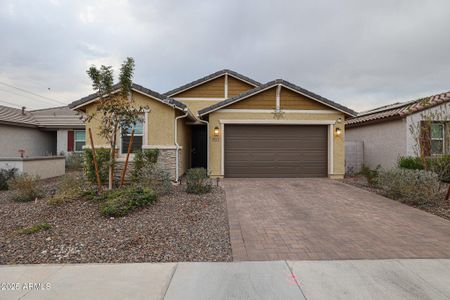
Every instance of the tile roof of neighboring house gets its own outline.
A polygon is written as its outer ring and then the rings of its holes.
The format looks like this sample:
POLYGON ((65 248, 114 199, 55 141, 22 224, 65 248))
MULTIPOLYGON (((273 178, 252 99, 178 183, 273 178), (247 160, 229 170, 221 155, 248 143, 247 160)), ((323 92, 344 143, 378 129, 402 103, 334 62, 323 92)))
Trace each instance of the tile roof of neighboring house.
POLYGON ((280 84, 297 92, 313 99, 335 109, 343 112, 351 116, 355 116, 356 112, 346 107, 332 101, 302 88, 289 82, 282 79, 276 79, 236 96, 217 103, 203 109, 198 112, 200 117, 202 116, 224 107, 232 104, 266 89, 271 88, 280 84))
POLYGON ((0 123, 4 123, 18 125, 34 127, 38 125, 37 122, 29 111, 25 111, 22 114, 22 110, 14 108, 1 105, 0 106, 0 123))
POLYGON ((82 115, 74 111, 67 106, 57 107, 45 109, 34 110, 30 111, 32 115, 37 122, 39 127, 52 128, 83 128, 85 127, 84 123, 81 119, 82 115))
POLYGON ((84 124, 77 113, 67 107, 68 106, 28 111, 21 112, 23 110, 0 105, 0 123, 13 125, 30 127, 51 128, 84 128, 84 124))
POLYGON ((400 103, 396 103, 384 106, 360 113, 357 116, 346 121, 346 126, 351 127, 361 126, 365 124, 377 122, 381 122, 389 120, 401 118, 424 110, 450 101, 450 91, 419 99, 400 103))
MULTIPOLYGON (((186 105, 178 101, 161 94, 137 84, 133 83, 132 85, 132 89, 139 92, 143 93, 164 103, 180 110, 184 111, 187 107, 186 105)), ((98 97, 98 93, 94 93, 92 94, 80 99, 69 104, 69 108, 73 109, 81 106, 90 102, 98 97)), ((118 90, 120 86, 118 83, 113 86, 113 90, 118 90)))
POLYGON ((225 74, 228 74, 243 81, 247 82, 255 86, 259 86, 262 84, 250 78, 236 72, 232 70, 227 69, 223 69, 223 70, 218 71, 196 80, 164 93, 164 95, 169 96, 171 96, 178 93, 206 82, 221 76, 225 74))

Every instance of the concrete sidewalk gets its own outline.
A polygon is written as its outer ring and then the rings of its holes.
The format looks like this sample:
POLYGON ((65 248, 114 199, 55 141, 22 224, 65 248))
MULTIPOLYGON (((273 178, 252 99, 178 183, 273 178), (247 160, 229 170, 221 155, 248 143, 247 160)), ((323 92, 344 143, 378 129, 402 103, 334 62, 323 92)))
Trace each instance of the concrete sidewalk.
POLYGON ((418 260, 301 261, 242 262, 222 263, 101 264, 0 266, 0 299, 230 299, 421 299, 450 299, 450 260, 418 260))

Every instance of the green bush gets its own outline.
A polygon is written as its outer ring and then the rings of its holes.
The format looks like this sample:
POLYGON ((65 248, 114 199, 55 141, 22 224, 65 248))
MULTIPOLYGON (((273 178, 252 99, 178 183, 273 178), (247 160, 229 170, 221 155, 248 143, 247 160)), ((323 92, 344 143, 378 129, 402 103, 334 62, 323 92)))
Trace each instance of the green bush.
POLYGON ((406 157, 400 157, 399 161, 398 162, 398 167, 406 169, 418 170, 422 170, 423 169, 423 165, 421 159, 418 157, 408 156, 404 156, 406 157))
POLYGON ((206 169, 202 168, 193 168, 187 170, 186 175, 187 189, 185 190, 189 193, 198 194, 202 194, 210 192, 212 187, 211 181, 209 180, 208 175, 206 169))
POLYGON ((414 170, 398 168, 380 171, 377 180, 377 186, 385 192, 388 197, 407 203, 419 205, 426 203, 434 203, 442 199, 440 179, 437 174, 433 172, 422 170, 414 170))
POLYGON ((64 175, 58 185, 56 192, 48 201, 49 204, 54 205, 62 204, 63 203, 74 200, 82 196, 86 193, 86 186, 84 180, 78 176, 68 175, 64 175))
POLYGON ((138 188, 133 187, 129 188, 111 190, 107 191, 100 196, 100 199, 104 201, 100 205, 100 211, 102 215, 110 217, 121 217, 126 215, 136 208, 148 205, 156 201, 156 194, 153 190, 145 188, 138 188))
POLYGON ((133 181, 138 181, 143 176, 142 173, 145 168, 151 168, 157 163, 159 155, 159 150, 157 149, 146 149, 144 150, 140 150, 135 152, 135 154, 133 162, 133 166, 131 176, 133 181))
MULTIPOLYGON (((96 157, 99 170, 101 184, 104 184, 108 180, 109 172, 109 165, 110 153, 109 149, 103 148, 96 148, 96 157)), ((85 149, 84 154, 84 172, 89 182, 93 184, 97 184, 94 162, 93 164, 93 153, 91 149, 85 149)))
POLYGON ((15 177, 10 183, 10 187, 13 191, 12 196, 12 200, 18 202, 28 202, 40 198, 44 196, 44 192, 40 186, 39 181, 38 183, 39 177, 37 176, 32 176, 25 174, 15 177))
POLYGON ((170 193, 172 188, 171 178, 169 173, 155 164, 147 166, 141 169, 140 176, 132 183, 136 186, 144 188, 150 188, 154 190, 158 195, 165 195, 170 193))
POLYGON ((78 153, 72 152, 66 156, 65 165, 66 169, 68 170, 79 171, 83 169, 83 155, 82 153, 78 153))
POLYGON ((429 170, 435 172, 438 176, 441 181, 448 183, 450 182, 450 155, 443 155, 445 156, 440 156, 434 157, 429 159, 428 166, 429 164, 429 170))
POLYGON ((9 169, 0 169, 0 190, 8 190, 9 188, 9 181, 10 181, 15 178, 15 177, 17 173, 17 169, 16 168, 13 168, 9 169))
POLYGON ((381 168, 382 167, 378 166, 374 169, 370 169, 368 166, 364 165, 363 165, 359 174, 364 176, 367 180, 368 184, 372 186, 376 184, 376 181, 379 174, 379 172, 381 168))
POLYGON ((30 227, 23 228, 18 231, 18 233, 23 234, 31 234, 51 229, 51 225, 46 222, 44 222, 42 223, 36 224, 30 227))

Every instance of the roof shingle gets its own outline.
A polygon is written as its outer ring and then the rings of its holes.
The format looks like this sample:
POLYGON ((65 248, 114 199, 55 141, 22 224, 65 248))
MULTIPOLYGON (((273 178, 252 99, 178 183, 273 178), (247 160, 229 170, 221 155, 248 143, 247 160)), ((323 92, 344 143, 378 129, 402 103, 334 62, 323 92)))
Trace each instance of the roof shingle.
POLYGON ((346 120, 346 126, 350 127, 354 127, 361 126, 367 123, 371 122, 380 122, 395 119, 402 118, 409 115, 422 111, 426 109, 446 103, 450 101, 450 91, 415 100, 405 102, 401 103, 395 103, 391 105, 384 106, 367 111, 359 113, 356 117, 346 120))

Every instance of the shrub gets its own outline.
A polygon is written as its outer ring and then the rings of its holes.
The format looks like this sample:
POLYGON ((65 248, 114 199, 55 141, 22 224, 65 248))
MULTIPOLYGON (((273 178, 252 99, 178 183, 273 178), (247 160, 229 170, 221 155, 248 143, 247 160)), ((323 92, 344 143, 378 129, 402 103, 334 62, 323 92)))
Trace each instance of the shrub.
POLYGON ((202 194, 207 193, 211 191, 212 185, 208 177, 206 169, 202 168, 191 168, 193 169, 188 169, 186 173, 187 191, 189 193, 198 194, 202 194))
POLYGON ((12 195, 12 200, 19 202, 25 202, 32 201, 38 198, 41 198, 44 194, 44 193, 40 186, 38 181, 39 177, 35 176, 31 176, 26 174, 23 174, 15 177, 10 183, 10 187, 14 192, 12 195))
POLYGON ((361 169, 360 174, 366 177, 368 184, 372 186, 376 184, 376 181, 379 174, 379 172, 381 168, 379 165, 374 169, 370 169, 368 166, 364 165, 363 165, 361 169))
POLYGON ((142 176, 142 171, 146 168, 154 166, 157 162, 159 155, 159 150, 157 149, 146 149, 144 150, 140 150, 135 153, 133 164, 132 172, 131 176, 133 181, 135 181, 139 180, 142 176))
POLYGON ((140 175, 138 179, 134 181, 134 185, 144 188, 150 188, 154 190, 158 195, 165 195, 171 192, 172 186, 170 174, 166 171, 160 167, 155 164, 145 167, 141 169, 140 175))
POLYGON ((78 153, 72 152, 66 156, 65 165, 67 170, 71 170, 78 171, 83 169, 83 155, 82 153, 78 153))
POLYGON ((9 185, 8 182, 16 177, 17 170, 16 168, 12 168, 10 169, 0 169, 0 190, 7 190, 9 189, 9 185))
POLYGON ((18 233, 23 234, 31 234, 51 229, 51 225, 46 222, 44 222, 42 223, 36 224, 30 227, 23 228, 18 231, 18 233))
POLYGON ((136 188, 132 187, 122 189, 110 190, 101 195, 101 198, 104 202, 100 204, 100 211, 102 215, 112 217, 121 217, 126 215, 133 210, 139 207, 145 206, 150 204, 156 201, 156 194, 153 190, 146 188, 136 188))
POLYGON ((441 181, 449 183, 450 181, 450 155, 445 155, 443 156, 433 157, 429 159, 429 170, 435 172, 438 176, 441 181))
POLYGON ((385 192, 387 196, 393 199, 397 199, 403 202, 417 205, 427 203, 432 203, 437 201, 442 198, 440 181, 438 175, 433 172, 422 170, 414 170, 398 168, 390 170, 384 170, 380 172, 377 181, 377 185, 385 192))
POLYGON ((405 157, 400 157, 399 161, 398 162, 398 167, 406 169, 418 170, 422 170, 423 169, 423 165, 421 160, 419 157, 407 156, 405 157))
MULTIPOLYGON (((109 149, 99 148, 94 151, 96 151, 96 157, 99 170, 101 184, 104 184, 108 180, 109 170, 109 160, 110 156, 109 149)), ((91 149, 85 149, 84 156, 84 172, 89 182, 93 184, 97 184, 94 162, 93 164, 93 153, 91 149)))
POLYGON ((54 205, 61 204, 65 202, 70 201, 82 196, 85 192, 85 184, 83 180, 79 176, 64 175, 58 185, 56 193, 48 201, 48 203, 54 205))

